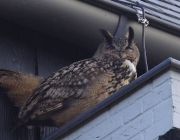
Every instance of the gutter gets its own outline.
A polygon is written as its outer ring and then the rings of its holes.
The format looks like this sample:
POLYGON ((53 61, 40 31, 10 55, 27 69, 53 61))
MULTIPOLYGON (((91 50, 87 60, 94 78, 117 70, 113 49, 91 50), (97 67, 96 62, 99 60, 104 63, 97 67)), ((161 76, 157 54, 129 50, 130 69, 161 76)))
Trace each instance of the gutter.
MULTIPOLYGON (((133 9, 133 8, 123 5, 121 5, 113 1, 107 0, 95 0, 97 1, 91 0, 80 0, 82 1, 99 7, 109 10, 118 14, 122 14, 135 20, 137 20, 136 14, 136 10, 133 9)), ((160 29, 168 32, 175 35, 180 36, 180 26, 171 22, 158 18, 147 13, 146 14, 146 18, 150 21, 149 24, 151 26, 153 26, 160 29)))
POLYGON ((112 104, 119 99, 122 98, 127 95, 132 91, 140 86, 155 76, 172 67, 179 69, 180 69, 180 61, 176 60, 172 58, 169 58, 167 59, 158 65, 141 76, 127 85, 123 87, 119 90, 104 100, 94 106, 80 115, 71 120, 61 127, 44 138, 41 140, 47 140, 62 139, 65 134, 74 128, 79 126, 82 122, 84 122, 88 119, 92 117, 99 112, 104 109, 108 106, 112 104))
MULTIPOLYGON (((78 0, 57 0, 53 1, 49 0, 20 0, 16 1, 12 0, 8 1, 9 0, 0 0, 0 21, 4 20, 18 25, 24 26, 33 30, 53 37, 58 39, 63 42, 65 42, 70 46, 74 46, 85 49, 89 53, 91 53, 95 51, 97 47, 96 47, 102 39, 102 35, 97 32, 100 27, 109 31, 114 34, 117 28, 120 16, 117 14, 101 8, 82 2, 78 0)), ((61 46, 57 47, 60 48, 61 46)), ((55 46, 50 46, 53 47, 55 46)))

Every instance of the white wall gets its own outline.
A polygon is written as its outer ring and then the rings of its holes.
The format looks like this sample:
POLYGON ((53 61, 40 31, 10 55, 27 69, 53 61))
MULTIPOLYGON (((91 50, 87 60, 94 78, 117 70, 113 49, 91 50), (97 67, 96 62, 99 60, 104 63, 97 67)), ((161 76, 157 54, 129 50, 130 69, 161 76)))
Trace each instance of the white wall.
POLYGON ((129 96, 108 108, 104 112, 93 119, 86 123, 64 138, 64 140, 94 140, 92 139, 101 140, 158 140, 159 136, 164 134, 173 127, 180 128, 180 73, 173 69, 174 70, 164 72, 160 75, 155 77, 137 89, 129 96))

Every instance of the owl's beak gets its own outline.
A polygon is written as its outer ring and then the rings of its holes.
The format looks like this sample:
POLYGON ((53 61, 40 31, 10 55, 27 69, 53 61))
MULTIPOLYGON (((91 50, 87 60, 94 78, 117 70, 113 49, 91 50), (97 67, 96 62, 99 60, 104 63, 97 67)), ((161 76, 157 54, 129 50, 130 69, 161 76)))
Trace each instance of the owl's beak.
POLYGON ((120 58, 124 57, 123 56, 123 52, 121 50, 119 53, 120 58))

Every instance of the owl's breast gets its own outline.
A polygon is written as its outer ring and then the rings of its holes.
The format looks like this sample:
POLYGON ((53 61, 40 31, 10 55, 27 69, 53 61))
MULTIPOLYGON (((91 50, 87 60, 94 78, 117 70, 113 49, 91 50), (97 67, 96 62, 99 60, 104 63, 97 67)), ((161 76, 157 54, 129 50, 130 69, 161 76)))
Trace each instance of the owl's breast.
POLYGON ((130 71, 134 73, 136 72, 136 69, 133 63, 128 60, 126 60, 125 59, 124 64, 128 66, 130 71))

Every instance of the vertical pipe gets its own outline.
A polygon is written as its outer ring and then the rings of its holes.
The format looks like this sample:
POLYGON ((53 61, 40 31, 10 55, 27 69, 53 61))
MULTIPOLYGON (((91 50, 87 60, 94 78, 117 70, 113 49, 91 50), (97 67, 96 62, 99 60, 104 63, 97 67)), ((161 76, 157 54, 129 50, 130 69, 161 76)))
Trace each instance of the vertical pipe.
POLYGON ((145 24, 142 24, 142 31, 143 29, 142 36, 142 44, 144 57, 144 60, 146 72, 148 71, 147 57, 146 54, 145 39, 145 24))

